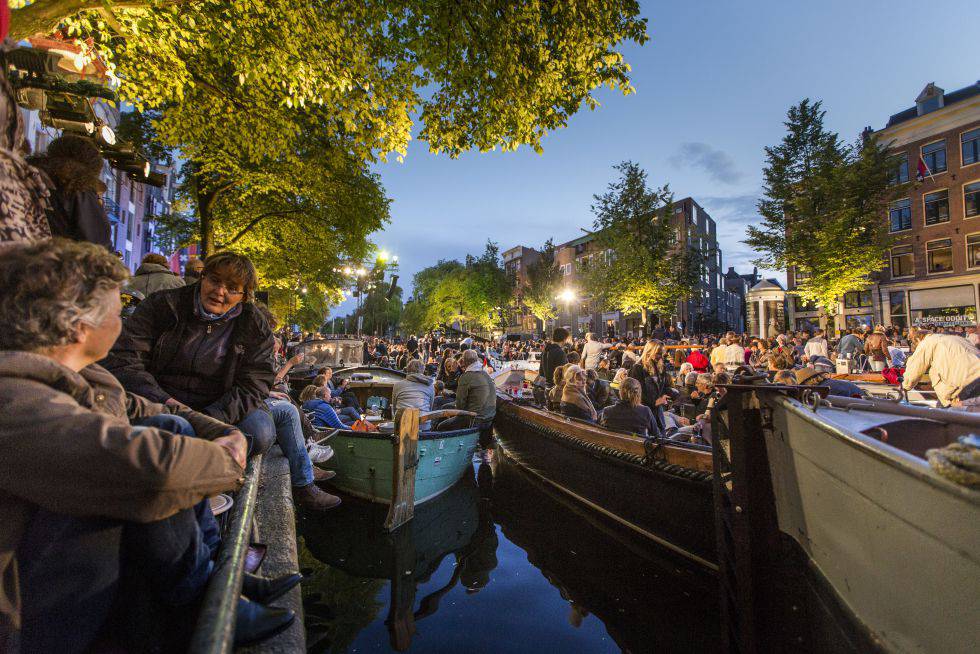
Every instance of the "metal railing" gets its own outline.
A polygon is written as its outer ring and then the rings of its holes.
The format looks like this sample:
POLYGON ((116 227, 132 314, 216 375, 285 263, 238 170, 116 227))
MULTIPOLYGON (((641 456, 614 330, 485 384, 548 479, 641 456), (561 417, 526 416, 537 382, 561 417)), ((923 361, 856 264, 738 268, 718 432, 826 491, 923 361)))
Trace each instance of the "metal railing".
POLYGON ((245 560, 249 545, 263 455, 258 455, 249 459, 242 488, 238 492, 230 512, 228 527, 218 554, 214 572, 207 586, 200 616, 188 650, 192 654, 224 654, 233 650, 237 605, 241 592, 245 560))

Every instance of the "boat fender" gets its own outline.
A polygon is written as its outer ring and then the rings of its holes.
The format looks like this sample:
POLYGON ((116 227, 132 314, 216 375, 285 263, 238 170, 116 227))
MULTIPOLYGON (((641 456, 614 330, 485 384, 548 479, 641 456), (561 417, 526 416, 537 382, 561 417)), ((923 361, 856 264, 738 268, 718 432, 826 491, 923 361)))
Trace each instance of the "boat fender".
POLYGON ((926 456, 932 469, 938 474, 958 484, 975 488, 980 488, 980 448, 971 443, 977 439, 972 435, 968 437, 962 437, 955 442, 942 448, 930 449, 926 451, 926 456))

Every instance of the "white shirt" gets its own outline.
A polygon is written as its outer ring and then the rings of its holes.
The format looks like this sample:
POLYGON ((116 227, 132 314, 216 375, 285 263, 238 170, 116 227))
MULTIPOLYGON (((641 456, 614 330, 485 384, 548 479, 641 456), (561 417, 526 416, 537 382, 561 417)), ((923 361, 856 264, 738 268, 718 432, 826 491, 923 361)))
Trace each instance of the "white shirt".
POLYGON ((588 341, 585 345, 583 349, 584 369, 597 369, 602 352, 612 347, 612 344, 604 343, 597 341, 588 341))

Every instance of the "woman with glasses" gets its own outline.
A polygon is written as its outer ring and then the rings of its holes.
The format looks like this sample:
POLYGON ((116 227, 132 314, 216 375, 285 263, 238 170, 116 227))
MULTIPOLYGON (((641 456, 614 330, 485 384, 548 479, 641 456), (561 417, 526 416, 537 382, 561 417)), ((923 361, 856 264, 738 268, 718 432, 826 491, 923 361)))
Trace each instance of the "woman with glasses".
POLYGON ((128 391, 168 405, 183 405, 240 428, 248 440, 250 454, 265 452, 276 437, 275 426, 265 401, 275 380, 273 352, 274 344, 271 328, 253 303, 257 278, 254 266, 246 256, 230 252, 221 252, 206 258, 199 284, 156 292, 142 302, 125 322, 122 332, 104 363, 128 391))

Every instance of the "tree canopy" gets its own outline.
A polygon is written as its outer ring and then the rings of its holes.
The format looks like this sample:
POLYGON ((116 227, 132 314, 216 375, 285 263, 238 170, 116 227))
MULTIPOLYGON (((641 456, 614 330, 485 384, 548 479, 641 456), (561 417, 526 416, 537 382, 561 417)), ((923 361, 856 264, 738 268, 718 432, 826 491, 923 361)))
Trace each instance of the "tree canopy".
POLYGON ((613 167, 621 176, 609 184, 605 193, 595 195, 592 210, 596 217, 594 224, 597 255, 592 257, 585 272, 586 288, 597 301, 625 313, 640 313, 645 325, 649 311, 664 315, 675 314, 678 301, 688 296, 696 287, 700 274, 700 259, 682 244, 687 239, 678 239, 678 229, 685 229, 684 224, 674 225, 672 195, 667 185, 654 189, 648 188, 646 172, 635 162, 626 161, 613 167))
POLYGON ((548 320, 556 317, 558 313, 555 303, 555 299, 561 277, 555 258, 556 248, 553 242, 550 238, 539 250, 539 256, 526 270, 526 282, 515 289, 515 298, 529 310, 532 315, 544 323, 548 320))
POLYGON ((830 315, 835 314, 839 300, 845 292, 866 288, 872 274, 882 269, 891 242, 884 217, 888 201, 904 190, 905 185, 891 185, 891 179, 897 162, 873 137, 860 139, 854 144, 846 144, 824 125, 825 112, 820 103, 805 99, 788 110, 786 124, 787 132, 779 144, 766 148, 764 196, 757 205, 763 218, 761 225, 749 225, 745 242, 759 252, 758 266, 797 270, 797 286, 794 292, 805 300, 814 302, 830 315))

